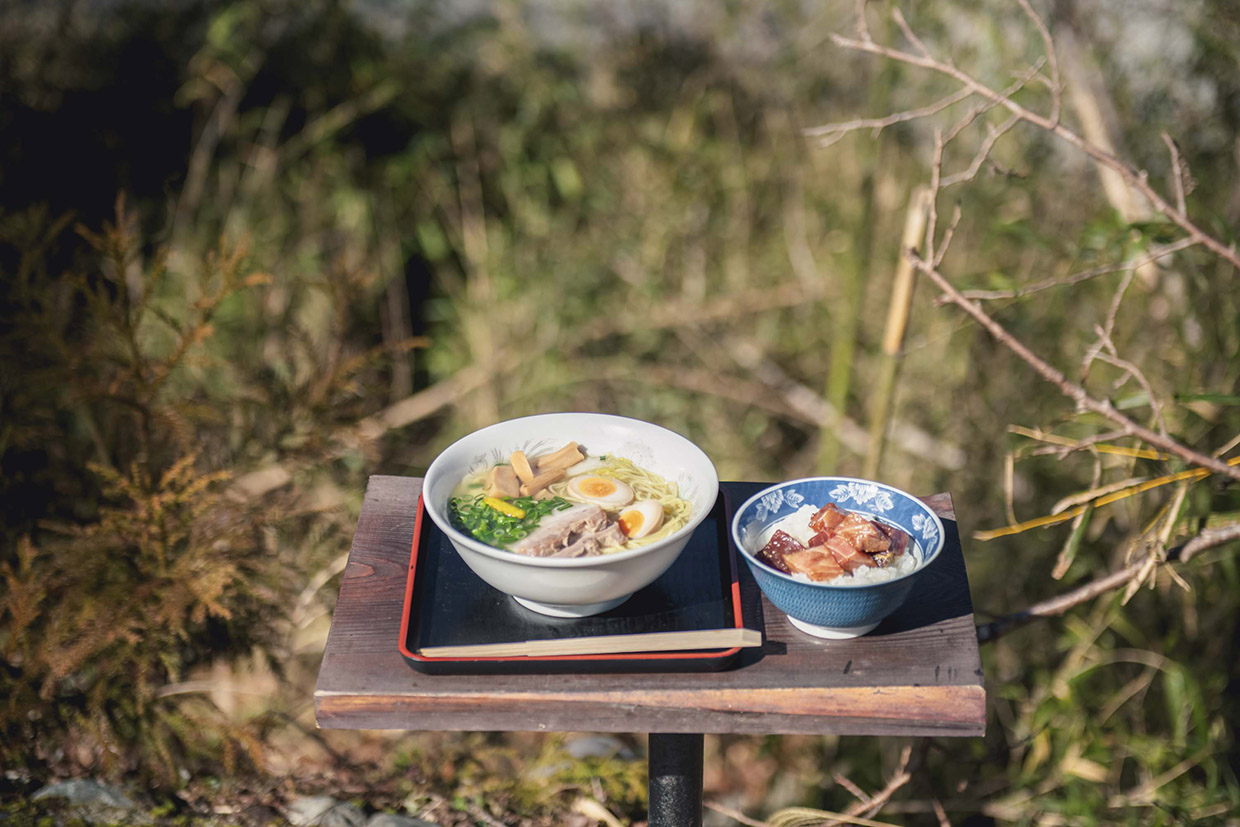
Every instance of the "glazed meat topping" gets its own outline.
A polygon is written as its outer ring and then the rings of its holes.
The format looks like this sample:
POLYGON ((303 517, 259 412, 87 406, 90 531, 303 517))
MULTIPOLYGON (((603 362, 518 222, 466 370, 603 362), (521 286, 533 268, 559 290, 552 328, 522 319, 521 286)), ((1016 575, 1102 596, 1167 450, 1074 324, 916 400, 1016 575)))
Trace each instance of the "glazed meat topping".
POLYGON ((776 530, 771 539, 755 556, 764 563, 784 573, 805 575, 818 582, 849 575, 859 567, 887 567, 908 549, 910 536, 900 529, 871 520, 854 513, 842 511, 832 503, 827 503, 809 519, 809 528, 816 532, 807 546, 782 530, 776 530))
POLYGON ((788 554, 805 550, 805 546, 790 535, 778 529, 769 541, 757 554, 758 559, 770 566, 786 574, 793 573, 785 559, 788 554))

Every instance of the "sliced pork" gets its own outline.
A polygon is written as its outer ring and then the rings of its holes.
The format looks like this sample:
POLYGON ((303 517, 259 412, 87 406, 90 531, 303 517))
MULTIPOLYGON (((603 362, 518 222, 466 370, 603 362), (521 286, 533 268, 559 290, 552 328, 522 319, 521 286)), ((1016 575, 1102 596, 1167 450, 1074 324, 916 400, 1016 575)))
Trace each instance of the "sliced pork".
POLYGON ((809 522, 811 529, 817 533, 830 535, 839 524, 844 520, 846 515, 833 503, 828 503, 812 516, 809 522))
POLYGON ((822 547, 817 547, 789 553, 783 556, 783 560, 791 573, 804 574, 814 581, 825 581, 849 574, 829 551, 822 547))
POLYGON ((848 513, 835 529, 832 536, 841 538, 860 551, 871 553, 886 551, 891 543, 888 536, 879 529, 875 523, 856 514, 848 513))
POLYGON ((879 523, 875 523, 879 530, 883 532, 889 540, 889 546, 887 550, 874 553, 873 557, 878 566, 884 568, 891 564, 908 549, 911 538, 907 533, 897 528, 879 523))
POLYGON ((838 508, 834 503, 828 503, 812 514, 807 527, 812 534, 808 540, 801 540, 780 529, 775 530, 767 544, 754 555, 758 560, 786 574, 803 575, 814 581, 823 581, 852 574, 862 568, 887 568, 906 552, 911 543, 911 536, 899 529, 838 508))
POLYGON ((513 552, 529 556, 540 557, 552 556, 571 544, 577 534, 596 533, 607 527, 607 514, 597 505, 579 504, 566 509, 555 511, 543 517, 538 527, 526 537, 516 542, 510 547, 513 552))
POLYGON ((560 558, 567 558, 599 555, 606 549, 623 545, 627 539, 618 523, 612 523, 599 530, 591 529, 586 529, 572 537, 566 546, 548 556, 560 558))
POLYGON ((860 551, 847 540, 837 534, 826 542, 825 547, 834 557, 842 569, 850 573, 859 567, 866 566, 873 567, 877 565, 870 554, 860 551))
POLYGON ((805 550, 804 545, 790 535, 781 530, 777 530, 765 546, 755 554, 756 558, 777 570, 786 574, 792 573, 785 560, 787 554, 805 550))
POLYGON ((580 504, 545 516, 536 530, 510 547, 513 552, 527 556, 567 558, 599 555, 606 549, 624 545, 627 540, 617 522, 609 522, 607 515, 598 505, 580 504))

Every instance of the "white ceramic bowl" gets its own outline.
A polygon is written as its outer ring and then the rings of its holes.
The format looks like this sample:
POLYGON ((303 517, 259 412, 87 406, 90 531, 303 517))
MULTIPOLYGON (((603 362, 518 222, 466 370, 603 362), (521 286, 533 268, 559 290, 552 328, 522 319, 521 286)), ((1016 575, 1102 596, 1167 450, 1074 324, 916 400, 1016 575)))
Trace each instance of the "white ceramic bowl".
POLYGON ((590 413, 558 413, 532 416, 498 423, 463 437, 438 455, 427 471, 422 492, 426 511, 469 567, 485 581, 535 612, 560 617, 583 617, 607 611, 659 577, 676 560, 692 534, 714 506, 718 492, 717 470, 703 451, 685 437, 657 425, 624 417, 590 413), (680 495, 693 505, 689 525, 661 540, 636 549, 589 557, 562 559, 523 556, 479 542, 454 528, 447 517, 450 494, 464 476, 504 460, 516 449, 533 456, 558 449, 570 441, 578 442, 591 455, 620 455, 678 485, 680 495))

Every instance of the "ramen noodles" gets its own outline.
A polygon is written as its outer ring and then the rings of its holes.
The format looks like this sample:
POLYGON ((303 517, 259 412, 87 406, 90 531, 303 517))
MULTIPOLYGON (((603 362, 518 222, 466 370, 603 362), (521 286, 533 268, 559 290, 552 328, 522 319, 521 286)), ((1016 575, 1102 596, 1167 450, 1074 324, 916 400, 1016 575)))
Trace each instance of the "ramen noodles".
POLYGON ((449 501, 448 514, 454 527, 478 541, 526 556, 567 558, 607 554, 640 547, 664 539, 688 524, 692 505, 680 496, 676 484, 622 456, 604 455, 589 458, 579 444, 571 442, 559 450, 537 456, 527 456, 521 451, 512 451, 507 460, 462 478, 449 501))

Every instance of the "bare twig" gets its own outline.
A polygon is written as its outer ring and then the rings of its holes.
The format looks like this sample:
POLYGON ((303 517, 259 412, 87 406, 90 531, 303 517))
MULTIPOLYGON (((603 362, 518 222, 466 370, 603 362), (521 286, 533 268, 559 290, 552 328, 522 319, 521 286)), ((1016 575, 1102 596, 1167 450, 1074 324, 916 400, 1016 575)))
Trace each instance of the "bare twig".
POLYGON ((1033 9, 1028 0, 1018 0, 1022 10, 1037 30, 1043 42, 1046 60, 1051 73, 1049 84, 1052 98, 1050 120, 1057 124, 1060 116, 1062 86, 1058 61, 1052 37, 1048 28, 1041 18, 1033 9))
POLYGON ((1171 160, 1171 175, 1175 193, 1177 210, 1182 215, 1187 215, 1186 200, 1186 187, 1185 183, 1186 165, 1181 156, 1175 142, 1165 130, 1161 135, 1162 140, 1168 148, 1171 160))
POLYGON ((914 251, 910 250, 905 253, 910 256, 915 268, 931 279, 948 298, 973 318, 996 339, 1029 365, 1044 379, 1052 384, 1076 403, 1079 408, 1098 414, 1115 423, 1127 434, 1179 457, 1190 463, 1240 481, 1240 468, 1231 467, 1218 459, 1201 453, 1163 434, 1158 433, 1135 422, 1120 412, 1108 401, 1094 398, 1081 386, 1068 380, 1064 374, 1044 360, 1016 338, 983 310, 977 303, 965 298, 942 274, 914 251))
POLYGON ((464 808, 474 819, 481 822, 489 827, 506 827, 503 823, 498 821, 491 816, 479 806, 470 802, 466 802, 464 808))
POLYGON ((889 126, 931 116, 972 96, 973 92, 967 89, 962 89, 932 104, 915 109, 900 112, 881 118, 858 119, 836 124, 828 124, 803 130, 805 135, 820 138, 819 147, 827 147, 837 142, 851 132, 864 129, 872 129, 875 136, 889 126))
MULTIPOLYGON (((953 140, 980 116, 994 108, 997 104, 992 101, 983 101, 976 105, 945 134, 945 145, 953 140)), ((1045 59, 1041 58, 1017 76, 1015 81, 1001 92, 1001 96, 1008 97, 1025 87, 1038 74, 1045 63, 1045 59)))
MULTIPOLYGON (((1120 569, 1102 576, 1080 587, 978 627, 979 642, 989 642, 1035 619, 1060 615, 1074 607, 1122 586, 1143 574, 1148 564, 1146 556, 1120 569)), ((1205 530, 1185 543, 1167 551, 1166 561, 1186 563, 1202 551, 1240 539, 1240 523, 1205 530)))
POLYGON ((708 800, 704 802, 704 807, 734 820, 746 827, 770 827, 768 823, 751 818, 737 810, 715 802, 708 800))
POLYGON ((838 771, 833 773, 832 777, 835 782, 847 790, 861 802, 868 803, 871 799, 871 797, 844 775, 838 771))
MULTIPOLYGON (((856 51, 873 54, 950 77, 979 96, 1005 109, 1018 118, 1050 133, 1076 148, 1100 164, 1115 171, 1127 185, 1144 196, 1155 211, 1165 216, 1178 226, 1194 241, 1203 245, 1236 268, 1240 270, 1240 253, 1203 230, 1164 199, 1149 183, 1148 173, 1137 169, 1108 151, 1092 143, 1063 125, 1056 110, 1049 117, 1030 110, 1010 97, 979 81, 950 62, 934 58, 919 40, 913 39, 919 53, 914 53, 878 44, 870 40, 860 40, 835 34, 831 38, 836 45, 856 51)), ((899 26, 904 19, 897 10, 892 15, 899 26)))
POLYGON ((896 768, 883 788, 872 796, 868 796, 861 790, 840 774, 835 776, 837 782, 849 789, 858 799, 843 812, 833 812, 814 808, 792 807, 782 809, 772 814, 765 823, 751 819, 736 811, 711 802, 706 802, 705 806, 740 822, 748 827, 822 827, 837 827, 844 824, 858 825, 862 827, 879 827, 888 823, 871 820, 873 816, 887 804, 893 794, 912 779, 908 769, 912 747, 907 745, 902 751, 896 768))
POLYGON ((849 808, 847 815, 853 815, 860 814, 870 818, 883 808, 895 792, 911 780, 911 775, 907 772, 912 750, 911 746, 905 746, 901 752, 897 767, 882 789, 870 797, 868 801, 858 803, 849 808), (854 808, 858 808, 856 813, 853 812, 854 808))
POLYGON ((1214 452, 1214 456, 1221 457, 1225 455, 1238 445, 1240 445, 1240 433, 1238 433, 1226 443, 1214 452))
POLYGON ((857 22, 857 34, 860 40, 867 41, 872 40, 865 17, 865 9, 869 0, 856 0, 857 22))
MULTIPOLYGON (((777 814, 769 822, 753 819, 734 809, 711 801, 705 801, 704 806, 749 827, 780 827, 781 825, 793 823, 803 825, 825 816, 833 819, 830 824, 849 824, 861 827, 896 827, 888 822, 881 822, 862 817, 805 808, 790 808, 777 814), (782 819, 777 817, 783 815, 782 819)), ((821 826, 828 822, 819 822, 821 826)))
POLYGON ((897 7, 892 9, 892 17, 904 35, 920 54, 927 58, 931 58, 931 53, 924 43, 920 39, 912 30, 899 8, 897 7))
MULTIPOLYGON (((941 180, 942 164, 945 145, 944 138, 942 131, 936 128, 934 132, 934 147, 931 166, 931 178, 928 197, 928 214, 925 224, 925 238, 923 244, 926 260, 931 261, 941 260, 942 256, 936 255, 935 248, 935 242, 937 234, 937 203, 939 194, 941 190, 941 180)), ((913 245, 903 243, 904 249, 911 249, 913 245)))
POLYGON ((1029 452, 1030 456, 1054 455, 1061 459, 1071 453, 1093 447, 1099 444, 1126 436, 1125 431, 1109 431, 1063 444, 1054 444, 1034 449, 1029 452))
POLYGON ((961 295, 971 300, 989 300, 1021 298, 1048 289, 1061 286, 1070 286, 1103 275, 1127 269, 1138 269, 1143 265, 1159 259, 1171 254, 1198 245, 1200 241, 1190 238, 1185 238, 1168 244, 1158 246, 1135 258, 1082 271, 1063 277, 1047 279, 1025 287, 1011 290, 971 290, 961 291, 961 295))
POLYGON ((1103 326, 1098 330, 1099 338, 1088 350, 1082 363, 1081 376, 1081 381, 1085 381, 1093 361, 1098 358, 1104 348, 1116 356, 1112 337, 1119 310, 1125 295, 1134 278, 1138 268, 1130 265, 1117 289, 1110 305, 1103 326))
POLYGON ((987 126, 987 134, 969 166, 965 170, 943 178, 940 187, 945 188, 958 184, 974 180, 999 139, 1016 125, 1020 120, 1015 116, 1011 116, 998 127, 992 126, 987 126))
POLYGON ((1131 377, 1140 385, 1147 395, 1152 414, 1161 435, 1167 436, 1167 428, 1162 413, 1161 406, 1149 380, 1139 368, 1133 363, 1114 354, 1114 347, 1112 343, 1106 352, 1097 354, 1098 359, 1119 368, 1125 372, 1125 376, 1116 384, 1117 388, 1131 377))
POLYGON ((953 211, 952 219, 943 235, 942 240, 934 260, 934 266, 938 267, 946 254, 954 237, 954 233, 962 216, 962 211, 959 205, 956 205, 953 211))
MULTIPOLYGON (((887 127, 932 116, 973 96, 975 92, 971 88, 963 87, 956 92, 926 106, 898 112, 882 117, 858 119, 835 124, 827 124, 802 130, 806 136, 821 138, 819 145, 825 147, 832 145, 849 133, 864 129, 872 129, 875 136, 887 127)), ((1039 75, 1041 68, 1048 63, 1048 57, 1042 57, 1018 76, 1015 82, 1000 93, 1004 97, 1010 97, 1039 75)), ((978 117, 996 106, 997 102, 989 101, 976 106, 960 119, 943 141, 947 144, 978 117)), ((925 48, 908 27, 902 16, 898 17, 911 41, 925 48)), ((1058 89, 1058 66, 1056 62, 1052 66, 1053 86, 1058 89)), ((864 26, 863 10, 858 11, 859 28, 864 26)), ((999 128, 1000 134, 1009 130, 1012 125, 1005 125, 999 128)), ((1058 93, 1053 96, 1053 105, 1058 108, 1058 93)), ((862 40, 872 42, 866 30, 862 40)), ((956 174, 953 179, 965 180, 962 174, 956 174)), ((978 159, 975 164, 980 167, 982 160, 978 159)), ((1050 60, 1054 60, 1052 52, 1050 60)))

